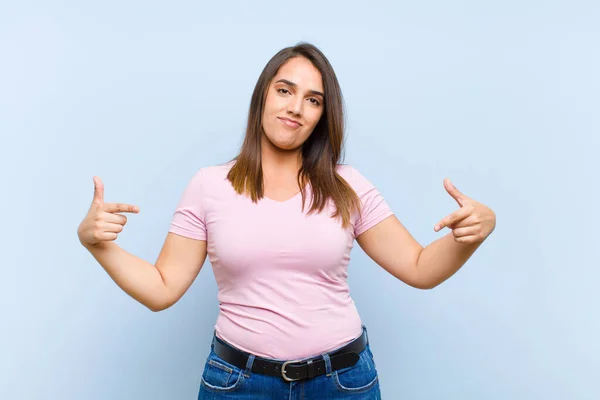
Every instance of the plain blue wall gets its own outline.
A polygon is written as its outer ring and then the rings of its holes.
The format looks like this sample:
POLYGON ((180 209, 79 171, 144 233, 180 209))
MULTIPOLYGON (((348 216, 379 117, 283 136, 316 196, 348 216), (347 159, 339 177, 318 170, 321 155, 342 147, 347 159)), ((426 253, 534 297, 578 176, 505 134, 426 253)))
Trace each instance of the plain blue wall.
POLYGON ((13 2, 0 5, 0 149, 2 226, 0 364, 0 399, 195 399, 217 312, 216 288, 209 262, 181 301, 165 312, 152 313, 122 292, 77 241, 76 230, 92 199, 94 174, 106 184, 106 200, 135 203, 142 213, 132 216, 117 243, 130 252, 154 263, 165 237, 173 211, 184 188, 199 167, 224 162, 235 154, 242 139, 251 92, 264 63, 281 48, 305 39, 322 48, 339 76, 347 105, 348 134, 346 158, 380 189, 402 222, 424 246, 449 231, 434 233, 433 225, 457 207, 441 184, 448 175, 462 192, 492 207, 499 217, 496 231, 459 273, 433 291, 414 290, 386 273, 355 247, 350 268, 350 289, 369 330, 385 399, 597 399, 600 391, 594 379, 600 375, 598 268, 598 184, 600 136, 600 6, 594 1, 510 1, 496 2, 357 2, 197 2, 191 1, 13 2))

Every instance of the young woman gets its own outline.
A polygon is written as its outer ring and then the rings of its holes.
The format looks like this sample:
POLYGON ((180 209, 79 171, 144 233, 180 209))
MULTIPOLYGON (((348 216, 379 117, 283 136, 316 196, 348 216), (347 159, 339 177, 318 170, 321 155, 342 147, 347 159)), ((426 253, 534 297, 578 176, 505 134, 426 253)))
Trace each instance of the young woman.
POLYGON ((353 167, 340 164, 344 129, 342 95, 334 70, 322 52, 312 45, 303 43, 280 51, 265 65, 252 94, 245 139, 239 154, 226 164, 200 168, 190 181, 174 213, 167 238, 154 266, 122 249, 114 242, 127 221, 124 212, 140 212, 136 206, 104 202, 102 181, 94 176, 95 191, 92 206, 77 231, 81 242, 123 290, 153 311, 165 310, 179 300, 191 285, 208 255, 216 278, 220 308, 210 352, 201 379, 199 399, 380 399, 379 381, 366 330, 352 300, 347 283, 347 268, 354 239, 375 262, 401 281, 420 289, 434 288, 456 272, 495 228, 495 214, 491 209, 459 192, 447 179, 443 184, 461 208, 440 221, 433 229, 451 228, 450 234, 423 248, 398 221, 377 189, 353 167))

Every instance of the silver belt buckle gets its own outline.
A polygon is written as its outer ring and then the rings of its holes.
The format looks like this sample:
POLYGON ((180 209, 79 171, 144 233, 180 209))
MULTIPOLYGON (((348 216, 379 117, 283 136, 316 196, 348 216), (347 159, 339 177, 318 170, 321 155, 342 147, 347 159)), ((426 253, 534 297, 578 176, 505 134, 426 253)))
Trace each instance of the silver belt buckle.
POLYGON ((301 361, 302 360, 296 360, 292 361, 287 361, 283 363, 282 367, 281 372, 283 379, 287 381, 288 382, 292 382, 300 380, 300 378, 294 379, 287 377, 285 369, 287 365, 297 363, 301 361))

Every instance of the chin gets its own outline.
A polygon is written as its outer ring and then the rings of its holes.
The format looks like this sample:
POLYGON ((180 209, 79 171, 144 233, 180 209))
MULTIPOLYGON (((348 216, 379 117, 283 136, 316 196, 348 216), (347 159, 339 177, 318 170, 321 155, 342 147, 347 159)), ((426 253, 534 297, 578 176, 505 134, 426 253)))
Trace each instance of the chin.
POLYGON ((286 151, 291 151, 296 150, 302 146, 295 143, 282 143, 272 142, 275 147, 281 150, 286 151))
POLYGON ((301 147, 302 143, 298 143, 294 138, 288 138, 288 140, 282 139, 283 138, 271 137, 265 134, 265 137, 269 143, 279 150, 290 151, 295 150, 301 147))

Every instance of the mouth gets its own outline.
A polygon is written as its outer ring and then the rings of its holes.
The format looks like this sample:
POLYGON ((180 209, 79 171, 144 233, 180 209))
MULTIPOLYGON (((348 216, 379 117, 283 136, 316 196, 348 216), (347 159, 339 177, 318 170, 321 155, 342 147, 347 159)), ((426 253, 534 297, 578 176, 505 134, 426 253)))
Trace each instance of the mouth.
POLYGON ((288 127, 293 128, 297 128, 302 125, 298 122, 287 118, 283 118, 279 117, 278 118, 282 123, 288 127))

